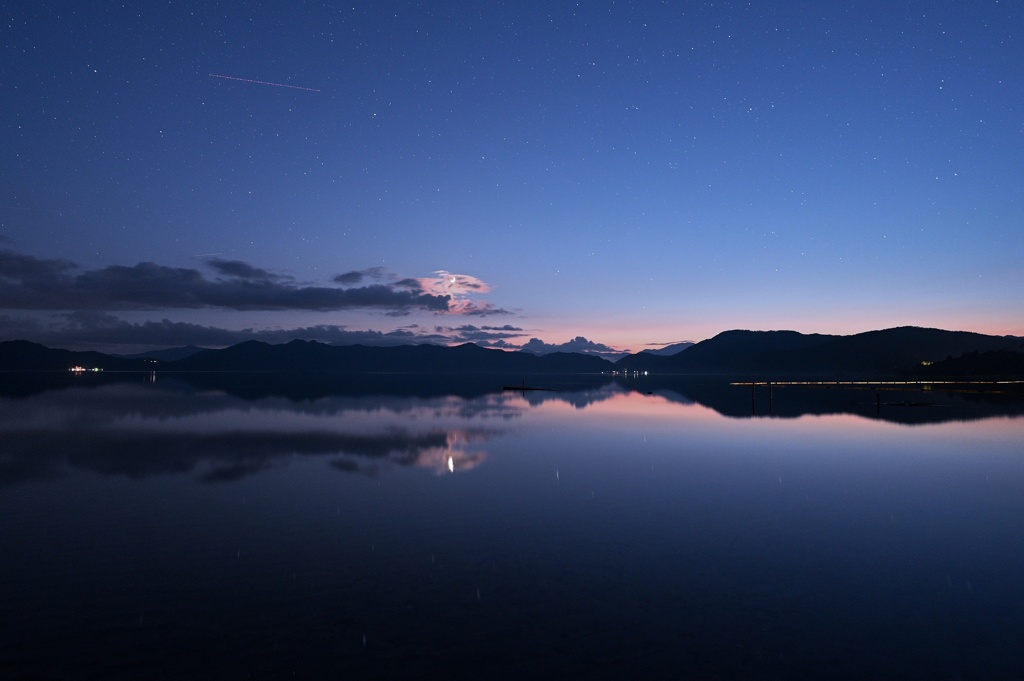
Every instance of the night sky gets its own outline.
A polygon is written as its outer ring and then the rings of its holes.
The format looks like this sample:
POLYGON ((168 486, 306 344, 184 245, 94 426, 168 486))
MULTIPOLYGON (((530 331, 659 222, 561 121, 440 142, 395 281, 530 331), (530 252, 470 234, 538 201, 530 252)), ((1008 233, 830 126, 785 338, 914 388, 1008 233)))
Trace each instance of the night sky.
POLYGON ((679 2, 92 2, 43 0, 0 4, 0 340, 23 338, 58 347, 123 351, 188 344, 220 346, 251 338, 281 343, 295 337, 342 343, 472 342, 499 347, 558 345, 582 335, 592 346, 635 351, 739 328, 846 334, 906 324, 1024 336, 1024 3, 1003 0, 679 2))

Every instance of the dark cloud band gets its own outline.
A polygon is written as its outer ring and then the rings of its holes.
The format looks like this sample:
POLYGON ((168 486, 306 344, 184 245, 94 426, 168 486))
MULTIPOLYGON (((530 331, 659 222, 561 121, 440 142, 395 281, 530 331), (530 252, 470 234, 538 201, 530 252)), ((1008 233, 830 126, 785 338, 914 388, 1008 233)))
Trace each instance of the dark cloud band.
MULTIPOLYGON (((241 261, 213 260, 210 265, 222 278, 210 279, 197 269, 165 266, 149 262, 128 266, 115 265, 80 272, 71 261, 41 259, 8 251, 0 251, 0 307, 7 309, 34 310, 134 310, 216 308, 246 311, 279 310, 335 311, 356 308, 377 308, 394 314, 418 309, 434 312, 448 312, 452 298, 409 287, 409 278, 395 284, 378 283, 350 288, 299 285, 289 278, 274 274, 241 261)), ((339 284, 352 280, 347 274, 334 278, 339 284)), ((377 275, 375 269, 362 271, 363 277, 377 275)))

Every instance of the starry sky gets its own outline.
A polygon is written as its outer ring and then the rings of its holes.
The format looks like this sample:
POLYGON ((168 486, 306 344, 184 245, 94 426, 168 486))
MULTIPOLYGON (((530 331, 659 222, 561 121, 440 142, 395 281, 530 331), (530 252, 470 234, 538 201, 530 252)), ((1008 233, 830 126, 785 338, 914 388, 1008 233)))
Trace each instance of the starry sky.
POLYGON ((1024 3, 992 0, 770 1, 414 2, 214 1, 88 2, 41 0, 0 4, 0 340, 24 338, 59 347, 124 351, 188 344, 220 346, 251 338, 281 343, 295 337, 342 343, 475 342, 486 346, 636 351, 740 328, 846 334, 907 324, 1024 336, 1024 3))

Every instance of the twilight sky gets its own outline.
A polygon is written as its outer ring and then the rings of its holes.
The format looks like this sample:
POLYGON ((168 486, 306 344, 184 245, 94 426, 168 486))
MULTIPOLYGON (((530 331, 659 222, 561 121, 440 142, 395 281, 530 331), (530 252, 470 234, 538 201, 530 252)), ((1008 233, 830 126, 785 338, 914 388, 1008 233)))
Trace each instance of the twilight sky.
POLYGON ((120 351, 193 343, 215 347, 254 337, 276 343, 296 337, 334 342, 477 342, 483 345, 561 344, 578 336, 621 350, 706 338, 731 327, 845 334, 906 324, 1024 336, 1024 3, 992 0, 817 1, 371 2, 93 2, 37 0, 0 5, 0 340, 24 338, 60 347, 120 351))

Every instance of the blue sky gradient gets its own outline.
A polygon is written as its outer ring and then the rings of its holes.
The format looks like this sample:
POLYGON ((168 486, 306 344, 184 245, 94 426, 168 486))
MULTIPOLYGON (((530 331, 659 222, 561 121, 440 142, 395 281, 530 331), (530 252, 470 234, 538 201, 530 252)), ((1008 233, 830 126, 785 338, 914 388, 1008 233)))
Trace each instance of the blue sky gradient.
POLYGON ((848 333, 908 324, 1024 336, 1024 6, 1017 2, 901 2, 352 2, 10 3, 3 8, 0 116, 0 312, 6 336, 63 341, 65 348, 178 344, 181 339, 300 336, 342 342, 348 338, 477 342, 515 348, 535 337, 554 345, 581 335, 620 350, 708 337, 731 327, 848 333), (318 308, 289 303, 335 287, 334 303, 318 308), (448 297, 448 306, 399 305, 401 298, 448 297), (154 325, 163 327, 167 343, 153 343, 154 325), (224 291, 245 288, 245 305, 224 291))

